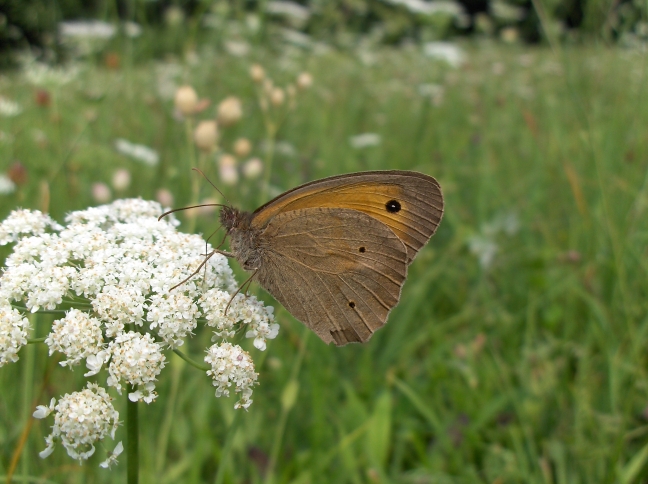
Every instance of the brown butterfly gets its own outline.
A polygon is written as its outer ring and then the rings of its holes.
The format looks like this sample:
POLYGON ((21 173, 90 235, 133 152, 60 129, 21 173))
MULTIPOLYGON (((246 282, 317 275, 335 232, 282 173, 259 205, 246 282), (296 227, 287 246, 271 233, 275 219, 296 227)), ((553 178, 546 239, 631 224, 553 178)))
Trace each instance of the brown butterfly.
POLYGON ((219 218, 230 239, 231 252, 216 250, 212 252, 235 258, 247 271, 254 271, 253 278, 295 317, 311 329, 325 342, 341 346, 351 342, 366 342, 386 321, 390 310, 398 303, 409 265, 435 232, 442 218, 444 205, 441 189, 435 178, 416 172, 396 171, 371 171, 335 176, 307 183, 284 193, 250 213, 224 205, 219 218))

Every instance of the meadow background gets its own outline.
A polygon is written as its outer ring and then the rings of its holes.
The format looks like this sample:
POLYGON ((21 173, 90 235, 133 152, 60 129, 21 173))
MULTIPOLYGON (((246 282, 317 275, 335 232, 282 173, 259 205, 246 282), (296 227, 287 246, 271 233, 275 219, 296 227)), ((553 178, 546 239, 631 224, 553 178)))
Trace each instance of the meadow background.
MULTIPOLYGON (((614 40, 599 32, 587 36, 555 34, 551 18, 539 19, 541 42, 531 45, 519 36, 477 33, 441 43, 416 37, 392 42, 349 28, 345 44, 307 35, 288 37, 283 30, 257 30, 237 11, 215 28, 204 27, 204 11, 159 23, 122 23, 108 17, 115 31, 102 37, 59 35, 49 48, 20 52, 0 75, 0 219, 18 207, 45 210, 60 222, 67 212, 125 197, 143 197, 174 208, 220 196, 190 169, 198 164, 234 205, 252 210, 269 197, 307 181, 335 174, 374 169, 414 169, 437 177, 445 193, 446 213, 437 233, 411 266, 400 304, 368 344, 328 348, 258 287, 251 290, 275 308, 281 332, 262 354, 244 339, 260 374, 252 407, 240 415, 233 434, 234 399, 216 398, 210 380, 172 354, 158 384, 159 400, 141 408, 141 483, 218 482, 241 483, 631 483, 648 482, 648 307, 647 296, 648 188, 648 58, 639 34, 614 40), (202 155, 193 142, 193 129, 202 120, 215 119, 218 104, 231 95, 241 100, 242 118, 221 129, 217 150, 202 155), (205 109, 191 116, 181 116, 173 104, 178 86, 193 86, 205 109), (283 102, 262 106, 264 87, 250 77, 256 63, 285 95, 283 102), (119 139, 144 146, 145 157, 125 150, 119 139), (250 140, 251 152, 234 156, 238 138, 250 140), (59 49, 55 62, 44 55, 59 49)), ((30 419, 35 405, 80 388, 83 371, 60 368, 41 344, 22 348, 19 362, 0 368, 0 475, 6 475, 14 458, 20 458, 12 482, 124 483, 125 463, 109 471, 98 468, 99 456, 80 467, 59 449, 44 461, 38 458, 48 424, 30 419)), ((216 211, 183 213, 181 229, 209 235, 217 226, 216 211)), ((47 317, 35 323, 35 337, 48 334, 47 317)), ((194 349, 199 350, 210 335, 199 333, 194 349)), ((114 402, 121 412, 124 397, 114 402)))

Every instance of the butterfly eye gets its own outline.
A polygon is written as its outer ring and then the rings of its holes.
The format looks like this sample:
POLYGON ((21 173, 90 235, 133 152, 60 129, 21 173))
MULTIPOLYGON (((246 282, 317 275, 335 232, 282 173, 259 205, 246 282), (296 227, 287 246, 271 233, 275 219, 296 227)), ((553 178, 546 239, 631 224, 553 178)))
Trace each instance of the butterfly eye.
POLYGON ((401 209, 401 203, 396 200, 389 200, 385 205, 386 208, 388 212, 392 213, 396 213, 400 211, 401 209))
POLYGON ((350 301, 348 304, 350 308, 355 308, 356 305, 354 301, 350 301))
POLYGON ((359 250, 360 253, 364 253, 366 252, 366 248, 364 247, 360 247, 359 250))

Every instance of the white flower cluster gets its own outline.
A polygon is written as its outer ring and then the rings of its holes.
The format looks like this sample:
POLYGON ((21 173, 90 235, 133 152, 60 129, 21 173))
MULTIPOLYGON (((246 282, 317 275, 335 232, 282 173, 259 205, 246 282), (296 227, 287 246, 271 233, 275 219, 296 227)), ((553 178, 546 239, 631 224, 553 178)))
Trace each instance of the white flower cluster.
MULTIPOLYGON (((0 275, 0 366, 18 359, 17 353, 27 342, 29 322, 24 313, 46 310, 66 312, 53 322, 50 334, 44 339, 51 355, 57 350, 67 357, 60 365, 71 367, 85 361, 88 377, 107 369, 107 384, 120 392, 126 384, 129 400, 150 403, 156 399, 155 382, 166 362, 163 349, 178 349, 202 321, 215 330, 215 339, 221 340, 207 351, 212 370, 207 372, 218 388, 217 395, 229 395, 227 389, 232 385, 241 396, 236 408, 247 408, 257 376, 250 355, 237 346, 223 340, 233 337, 239 327, 258 349, 265 350, 267 340, 276 337, 278 330, 271 307, 266 307, 254 297, 239 295, 232 299, 237 284, 225 257, 217 254, 211 257, 200 274, 170 291, 185 279, 204 261, 204 250, 211 251, 200 236, 177 233, 175 219, 156 220, 163 210, 158 203, 132 199, 70 213, 63 227, 38 211, 16 210, 0 226, 0 245, 17 242, 0 275)), ((70 454, 82 460, 91 454, 93 439, 78 445, 72 436, 66 441, 61 435, 69 433, 58 420, 51 438, 61 438, 70 454)), ((68 398, 88 398, 103 394, 93 387, 68 398)), ((65 395, 56 408, 64 408, 65 395)))
POLYGON ((45 342, 49 347, 49 354, 52 355, 56 350, 63 353, 70 359, 60 362, 62 366, 72 366, 77 364, 82 360, 90 356, 99 353, 102 349, 103 337, 101 327, 101 320, 91 317, 86 313, 76 309, 72 309, 67 313, 65 317, 53 323, 51 332, 45 340, 45 342))
POLYGON ((236 403, 235 408, 243 408, 247 409, 251 404, 252 386, 256 383, 258 375, 254 370, 254 366, 250 355, 239 347, 228 343, 210 346, 204 361, 211 365, 212 369, 207 371, 208 375, 212 376, 213 380, 213 384, 216 388, 216 396, 219 397, 223 395, 228 396, 230 387, 235 383, 235 391, 241 394, 240 400, 236 403))
POLYGON ((18 311, 7 304, 0 304, 0 366, 10 362, 14 362, 18 360, 17 352, 23 346, 27 344, 27 332, 30 327, 27 318, 23 317, 18 311))
POLYGON ((79 392, 64 395, 55 405, 56 400, 52 399, 49 406, 38 406, 33 415, 36 418, 44 418, 54 411, 54 423, 51 434, 45 438, 48 447, 39 454, 43 459, 52 453, 56 442, 60 441, 67 451, 69 456, 80 461, 87 459, 95 453, 94 443, 109 435, 113 440, 119 423, 119 415, 111 403, 112 399, 104 389, 96 384, 88 383, 87 388, 79 392))

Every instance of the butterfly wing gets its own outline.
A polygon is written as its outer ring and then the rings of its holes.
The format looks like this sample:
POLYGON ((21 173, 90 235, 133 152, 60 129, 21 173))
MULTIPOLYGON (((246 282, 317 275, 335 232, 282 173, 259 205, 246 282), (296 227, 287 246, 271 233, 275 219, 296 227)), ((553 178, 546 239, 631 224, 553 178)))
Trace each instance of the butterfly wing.
POLYGON ((349 209, 360 211, 388 226, 407 247, 407 258, 410 263, 421 248, 425 245, 436 230, 442 218, 444 207, 443 196, 439 185, 433 177, 415 171, 373 171, 340 175, 311 182, 288 191, 262 206, 253 213, 251 222, 252 228, 259 229, 264 227, 280 214, 294 210, 319 207, 349 209))
POLYGON ((334 342, 339 346, 352 342, 366 342, 378 328, 385 324, 390 311, 398 302, 407 271, 408 260, 407 249, 401 240, 387 226, 364 213, 354 210, 334 208, 306 208, 279 213, 270 220, 258 239, 262 260, 256 277, 260 284, 294 316, 315 332, 326 343, 334 342))

